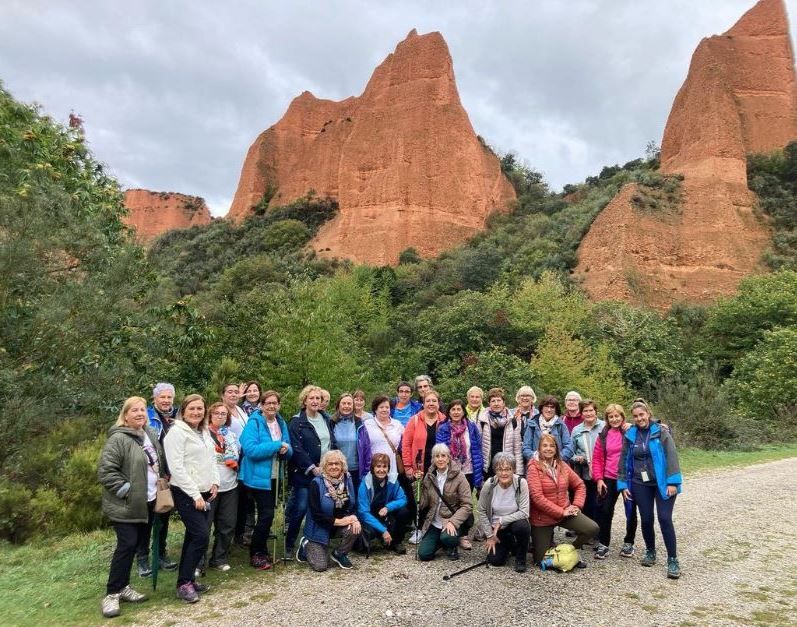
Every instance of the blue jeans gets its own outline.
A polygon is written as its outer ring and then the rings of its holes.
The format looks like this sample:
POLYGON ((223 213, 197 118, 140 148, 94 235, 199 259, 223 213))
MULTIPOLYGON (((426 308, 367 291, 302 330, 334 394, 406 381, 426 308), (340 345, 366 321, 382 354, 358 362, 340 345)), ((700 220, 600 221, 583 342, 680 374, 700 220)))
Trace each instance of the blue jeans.
POLYGON ((631 488, 632 496, 639 510, 642 533, 647 550, 655 550, 654 513, 654 503, 668 557, 676 557, 676 537, 672 517, 676 496, 666 499, 662 498, 657 485, 647 485, 632 483, 631 488))
POLYGON ((288 521, 288 526, 286 534, 286 551, 290 552, 294 547, 301 526, 308 509, 309 491, 309 487, 301 487, 293 486, 286 507, 286 514, 288 521))

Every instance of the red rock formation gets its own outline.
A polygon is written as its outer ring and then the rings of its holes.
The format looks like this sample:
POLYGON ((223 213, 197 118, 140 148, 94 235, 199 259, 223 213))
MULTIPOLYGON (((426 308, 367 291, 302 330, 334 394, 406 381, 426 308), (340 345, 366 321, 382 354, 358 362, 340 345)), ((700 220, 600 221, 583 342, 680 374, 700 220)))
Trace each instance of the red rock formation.
POLYGON ((630 201, 635 189, 627 185, 598 217, 579 248, 579 263, 576 271, 590 295, 597 299, 620 299, 644 302, 662 308, 676 301, 706 302, 734 291, 741 278, 760 269, 760 255, 769 238, 768 229, 752 214, 755 198, 746 185, 746 154, 781 148, 797 136, 797 84, 784 0, 761 0, 726 33, 702 40, 694 54, 686 80, 676 96, 662 139, 661 166, 662 174, 684 174, 681 214, 675 220, 640 211, 630 201))
POLYGON ((187 228, 191 226, 209 224, 212 218, 208 208, 202 198, 171 192, 157 192, 141 189, 126 190, 124 203, 129 212, 125 220, 128 225, 136 229, 138 239, 143 242, 148 242, 164 232, 174 229, 187 228))
POLYGON ((514 190, 502 174, 497 157, 479 141, 460 102, 447 46, 439 32, 420 36, 413 30, 374 72, 362 95, 337 102, 318 99, 306 91, 294 100, 281 120, 258 137, 247 154, 229 216, 241 220, 258 203, 269 186, 277 191, 270 206, 290 202, 313 190, 319 195, 338 199, 341 213, 323 227, 312 245, 322 254, 375 264, 395 264, 401 251, 412 246, 423 256, 431 256, 464 240, 484 227, 486 218, 493 210, 504 210, 515 197, 514 190))

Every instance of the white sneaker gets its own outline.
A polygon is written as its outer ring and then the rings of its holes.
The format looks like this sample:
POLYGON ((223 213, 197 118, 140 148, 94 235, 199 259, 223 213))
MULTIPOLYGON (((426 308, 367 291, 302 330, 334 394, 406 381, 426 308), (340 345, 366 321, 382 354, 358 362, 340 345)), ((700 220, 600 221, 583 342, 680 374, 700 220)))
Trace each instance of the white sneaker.
POLYGON ((420 529, 416 529, 410 536, 408 540, 409 544, 417 544, 421 541, 422 535, 422 533, 420 529))

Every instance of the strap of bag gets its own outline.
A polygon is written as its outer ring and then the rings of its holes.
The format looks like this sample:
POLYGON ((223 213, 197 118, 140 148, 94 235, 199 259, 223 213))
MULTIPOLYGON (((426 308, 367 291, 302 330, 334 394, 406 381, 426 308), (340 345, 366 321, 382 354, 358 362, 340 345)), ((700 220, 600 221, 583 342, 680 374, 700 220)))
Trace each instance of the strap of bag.
POLYGON ((394 455, 398 456, 397 450, 388 436, 384 429, 379 424, 375 417, 374 421, 376 425, 382 433, 385 439, 388 444, 394 455))
POLYGON ((433 477, 429 477, 433 488, 439 497, 442 502, 444 503, 451 513, 453 515, 457 510, 451 506, 447 500, 444 497, 437 484, 437 480, 433 477))

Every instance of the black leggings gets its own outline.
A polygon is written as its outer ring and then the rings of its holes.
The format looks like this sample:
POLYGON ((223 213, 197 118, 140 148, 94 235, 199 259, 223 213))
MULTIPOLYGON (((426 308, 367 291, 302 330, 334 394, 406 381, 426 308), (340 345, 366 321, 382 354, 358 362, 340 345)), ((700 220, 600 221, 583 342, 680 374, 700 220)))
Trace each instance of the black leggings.
POLYGON ((502 527, 497 534, 499 542, 495 546, 495 553, 488 553, 487 558, 488 563, 493 566, 501 566, 505 565, 510 554, 514 553, 518 562, 525 564, 530 541, 531 527, 528 519, 524 519, 515 521, 506 527, 502 527))
MULTIPOLYGON (((379 517, 378 514, 374 514, 387 528, 392 538, 391 546, 396 546, 402 542, 406 533, 407 529, 414 521, 407 507, 403 507, 388 513, 387 517, 379 517)), ((367 524, 363 523, 362 528, 362 535, 370 545, 370 542, 378 537, 381 538, 381 533, 367 524)))
MULTIPOLYGON (((196 510, 194 499, 178 488, 172 485, 172 491, 176 507, 185 527, 185 534, 180 559, 177 583, 178 587, 195 579, 194 574, 196 569, 205 556, 209 543, 209 528, 210 510, 204 511, 196 510)), ((202 493, 202 497, 207 503, 211 493, 202 493)))
MULTIPOLYGON (((600 528, 600 532, 598 538, 600 543, 606 546, 610 545, 612 525, 614 516, 615 505, 621 493, 617 489, 617 479, 604 479, 607 489, 606 496, 598 496, 598 520, 600 528)), ((636 508, 632 501, 629 508, 625 511, 630 511, 630 515, 626 519, 626 531, 623 543, 634 544, 638 523, 636 508)))
POLYGON ((672 496, 667 499, 662 498, 657 485, 647 485, 632 483, 631 490, 634 500, 639 508, 643 539, 648 550, 655 550, 654 511, 654 503, 668 557, 677 557, 676 546, 676 537, 672 517, 676 496, 672 496))
POLYGON ((268 555, 269 553, 267 544, 274 518, 276 501, 278 497, 276 493, 276 480, 272 478, 271 483, 270 490, 259 489, 248 487, 248 491, 254 499, 257 513, 257 522, 254 528, 250 548, 250 556, 259 555, 268 555))

